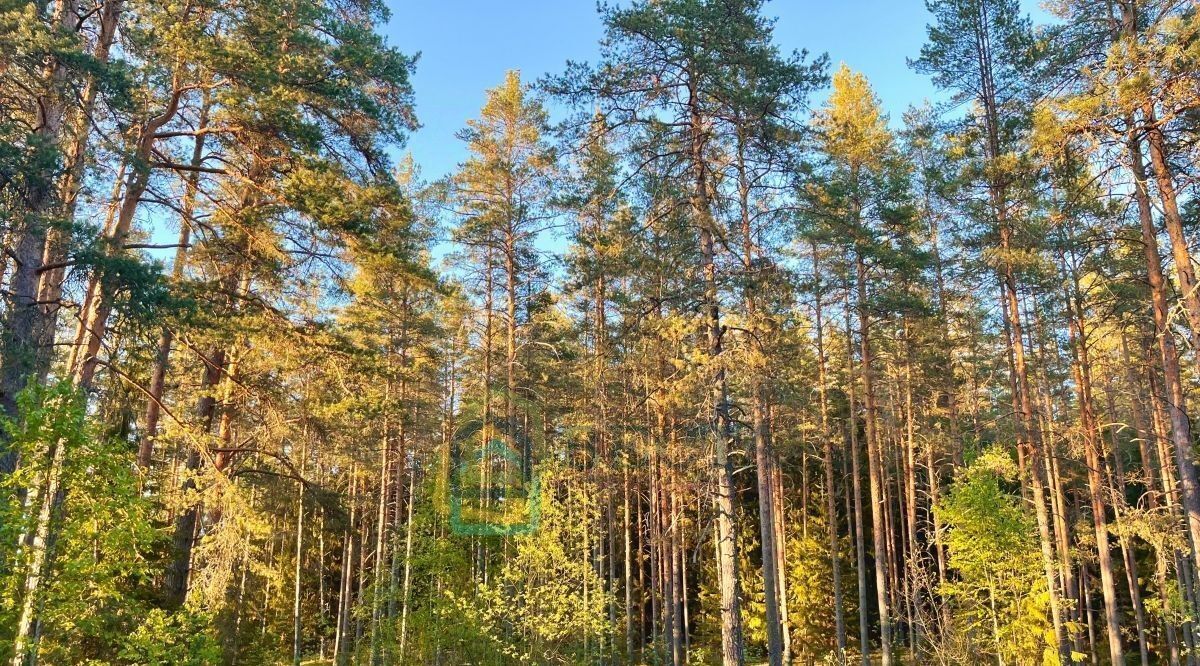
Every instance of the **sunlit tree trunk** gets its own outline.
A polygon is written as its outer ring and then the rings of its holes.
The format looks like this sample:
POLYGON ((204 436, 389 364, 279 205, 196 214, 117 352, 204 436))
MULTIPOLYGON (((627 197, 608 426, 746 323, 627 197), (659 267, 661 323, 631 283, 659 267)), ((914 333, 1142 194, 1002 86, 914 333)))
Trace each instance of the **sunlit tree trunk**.
MULTIPOLYGON (((164 327, 159 339, 148 389, 149 393, 144 421, 144 433, 139 443, 137 462, 143 470, 148 469, 152 461, 163 404, 165 381, 174 340, 174 332, 168 327, 164 327)), ((180 229, 172 267, 172 280, 177 283, 183 279, 191 240, 191 232, 198 194, 200 171, 192 171, 187 175, 185 192, 180 207, 180 229)), ((197 120, 197 135, 194 140, 190 166, 199 167, 203 161, 210 104, 210 97, 206 93, 197 120)))
POLYGON ((842 597, 837 514, 836 503, 837 494, 835 484, 833 457, 833 433, 829 424, 828 383, 824 336, 823 310, 819 247, 812 243, 813 273, 817 283, 814 290, 814 328, 818 367, 818 395, 819 401, 821 437, 823 444, 823 461, 825 486, 827 526, 834 598, 835 628, 839 661, 844 658, 846 647, 846 634, 844 606, 842 597))
POLYGON ((732 471, 728 453, 733 441, 733 425, 729 410, 728 392, 722 354, 724 329, 721 320, 712 211, 708 193, 709 183, 705 120, 700 110, 698 93, 693 81, 689 90, 689 131, 691 144, 689 148, 693 181, 690 186, 690 210, 693 222, 698 228, 701 272, 703 281, 703 307, 709 369, 709 399, 713 410, 711 427, 714 444, 712 471, 714 478, 713 504, 715 513, 718 578, 722 632, 722 658, 725 666, 741 666, 744 662, 739 574, 737 563, 737 529, 734 505, 732 471))
MULTIPOLYGON (((759 358, 750 364, 751 429, 753 436, 757 483, 764 591, 768 662, 772 666, 782 666, 784 662, 783 629, 780 608, 779 578, 783 575, 777 568, 780 544, 776 544, 774 495, 772 489, 774 457, 768 413, 767 390, 763 374, 767 372, 766 356, 769 352, 763 345, 764 331, 758 320, 760 315, 755 291, 761 288, 764 278, 758 274, 756 244, 751 223, 752 213, 750 205, 751 184, 746 165, 744 129, 739 128, 737 159, 739 210, 744 252, 743 263, 748 274, 743 295, 745 314, 750 323, 752 352, 759 358)), ((842 640, 840 645, 844 646, 844 631, 839 595, 837 609, 837 620, 842 640)))
POLYGON ((867 577, 865 547, 864 512, 859 452, 857 414, 858 405, 855 394, 856 375, 849 286, 847 285, 845 303, 847 375, 850 379, 846 386, 848 409, 848 419, 845 426, 849 445, 848 455, 851 461, 851 475, 853 490, 853 515, 857 580, 858 586, 859 645, 861 659, 863 666, 870 665, 870 644, 869 639, 867 577))
POLYGON ((869 484, 876 579, 876 599, 880 625, 881 659, 884 666, 890 666, 893 662, 892 647, 892 623, 890 615, 890 590, 893 586, 890 576, 890 561, 887 537, 889 533, 886 520, 887 503, 884 486, 885 481, 877 422, 876 400, 874 382, 874 364, 871 339, 871 319, 867 288, 867 269, 864 256, 861 250, 855 252, 857 300, 861 358, 860 373, 863 389, 863 401, 869 484))
POLYGON ((301 604, 305 513, 304 510, 305 482, 302 477, 306 467, 307 453, 307 441, 301 444, 299 471, 301 477, 297 482, 295 552, 295 558, 293 576, 293 606, 292 610, 293 630, 292 642, 293 666, 300 666, 302 659, 302 629, 303 625, 301 604))
MULTIPOLYGON (((33 177, 21 196, 25 214, 9 229, 5 250, 12 262, 12 271, 7 284, 5 316, 3 328, 3 361, 0 365, 0 408, 9 419, 17 416, 16 394, 25 387, 30 378, 42 374, 37 364, 50 358, 45 350, 38 348, 38 332, 53 329, 42 321, 46 312, 38 302, 43 255, 48 233, 44 219, 57 203, 52 179, 33 177)), ((37 145, 54 146, 62 140, 67 114, 69 63, 50 54, 41 73, 47 88, 35 100, 36 116, 32 129, 33 139, 37 145)), ((56 0, 48 21, 63 34, 74 34, 79 30, 81 11, 77 0, 56 0)), ((32 624, 26 628, 22 621, 18 625, 14 643, 15 659, 25 659, 31 637, 32 624)), ((4 438, 4 450, 0 452, 0 475, 14 472, 17 465, 16 453, 8 450, 6 434, 4 438)))
POLYGON ((1074 266, 1064 267, 1069 272, 1071 283, 1067 306, 1069 337, 1075 356, 1074 370, 1079 403, 1080 421, 1084 444, 1092 519, 1096 541, 1102 593, 1105 605, 1105 622, 1111 664, 1124 664, 1117 596, 1108 534, 1105 495, 1108 490, 1102 474, 1104 456, 1101 450, 1100 432, 1095 410, 1088 334, 1083 319, 1084 314, 1078 274, 1074 266))

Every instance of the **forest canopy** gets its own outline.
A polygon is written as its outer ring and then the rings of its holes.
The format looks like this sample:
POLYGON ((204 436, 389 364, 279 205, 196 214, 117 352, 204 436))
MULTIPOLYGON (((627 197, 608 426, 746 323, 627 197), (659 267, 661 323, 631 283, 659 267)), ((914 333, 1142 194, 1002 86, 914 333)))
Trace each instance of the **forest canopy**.
POLYGON ((538 76, 513 69, 492 87, 453 141, 465 157, 446 177, 427 178, 404 144, 420 126, 416 50, 384 38, 391 11, 383 0, 0 0, 0 657, 12 666, 274 664, 671 664, 1195 665, 1200 662, 1200 483, 1191 414, 1200 403, 1200 166, 1200 6, 1189 0, 1048 0, 1038 23, 1014 0, 925 0, 925 43, 906 64, 936 87, 938 98, 893 115, 865 74, 779 39, 767 0, 631 0, 599 4, 597 57, 538 76))

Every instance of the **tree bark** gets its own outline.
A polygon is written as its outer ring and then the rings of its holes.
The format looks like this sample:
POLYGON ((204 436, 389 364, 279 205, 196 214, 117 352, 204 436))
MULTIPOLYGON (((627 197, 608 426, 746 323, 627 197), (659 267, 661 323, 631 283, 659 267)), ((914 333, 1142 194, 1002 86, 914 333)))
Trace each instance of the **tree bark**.
POLYGON ((690 155, 693 180, 690 196, 691 217, 699 232, 700 270, 703 280, 703 307, 705 322, 712 422, 711 428, 714 447, 711 470, 714 478, 712 499, 715 512, 718 578, 722 641, 722 658, 724 666, 741 666, 744 662, 739 574, 737 563, 737 529, 733 493, 732 468, 728 455, 733 439, 733 423, 730 415, 725 371, 723 367, 723 331, 719 302, 712 213, 708 193, 708 178, 705 122, 700 110, 700 102, 694 80, 689 87, 689 109, 690 155))
MULTIPOLYGON (((765 616, 768 662, 769 666, 784 666, 783 627, 780 610, 779 578, 783 574, 777 570, 779 545, 775 542, 773 476, 774 457, 768 413, 767 389, 762 373, 766 370, 764 359, 750 364, 751 415, 755 457, 764 589, 765 616)), ((769 354, 763 343, 766 332, 761 329, 755 291, 761 279, 756 272, 756 246, 752 230, 750 202, 751 185, 746 166, 744 132, 739 126, 737 158, 739 209, 744 248, 744 265, 748 274, 743 292, 744 305, 749 324, 752 349, 762 358, 769 354)), ((844 633, 839 594, 837 610, 840 643, 844 648, 844 633)))
MULTIPOLYGON (((45 322, 46 311, 39 302, 40 276, 50 217, 58 204, 52 178, 39 178, 37 174, 31 174, 28 182, 20 193, 21 205, 26 212, 15 221, 9 232, 8 247, 13 264, 8 286, 2 331, 3 353, 0 364, 0 410, 10 419, 18 417, 16 394, 25 388, 30 379, 45 374, 40 366, 50 361, 47 350, 41 348, 38 332, 53 331, 53 327, 45 322)), ((62 140, 68 100, 68 66, 62 59, 49 55, 43 70, 48 92, 35 99, 36 114, 31 144, 54 146, 62 140)), ((62 34, 75 34, 79 31, 81 15, 78 0, 56 0, 51 18, 52 25, 62 34)), ((11 474, 17 467, 16 453, 8 449, 7 435, 0 433, 0 474, 11 474)), ((22 651, 29 649, 29 637, 19 625, 15 645, 16 658, 24 658, 22 651)))
POLYGON ((851 379, 846 384, 848 411, 848 417, 845 428, 849 446, 848 452, 851 462, 851 475, 853 490, 853 523, 858 591, 859 641, 860 655, 863 666, 870 666, 870 645, 869 638, 867 578, 865 548, 864 512, 859 452, 857 419, 856 412, 858 408, 855 393, 855 369, 853 335, 851 323, 850 290, 847 284, 845 304, 847 376, 851 379))
POLYGON ((1104 498, 1107 489, 1102 477, 1103 459, 1094 402, 1088 334, 1083 321, 1083 307, 1077 270, 1072 265, 1068 271, 1071 277, 1071 290, 1068 297, 1069 340, 1075 351, 1075 376, 1079 405, 1080 421, 1084 444, 1092 519, 1096 540, 1102 592, 1105 605, 1105 623, 1111 664, 1125 664, 1120 628, 1119 612, 1107 526, 1106 506, 1104 498))
POLYGON ((890 614, 890 561, 887 537, 885 483, 876 417, 876 404, 874 384, 874 363, 870 335, 871 319, 867 288, 867 269, 862 250, 856 250, 855 255, 857 301, 860 335, 860 372, 863 388, 865 434, 867 450, 869 487, 872 510, 872 536, 874 543, 877 611, 879 615, 881 663, 885 666, 890 666, 894 661, 892 650, 892 624, 890 614))
POLYGON ((844 660, 847 642, 844 607, 842 596, 839 545, 837 530, 836 492, 833 459, 833 435, 829 422, 829 413, 825 347, 824 342, 822 290, 820 279, 819 249, 815 242, 812 244, 813 272, 816 283, 814 290, 814 327, 818 366, 818 393, 820 413, 820 436, 823 442, 823 456, 828 540, 830 553, 834 600, 836 641, 839 661, 844 660))

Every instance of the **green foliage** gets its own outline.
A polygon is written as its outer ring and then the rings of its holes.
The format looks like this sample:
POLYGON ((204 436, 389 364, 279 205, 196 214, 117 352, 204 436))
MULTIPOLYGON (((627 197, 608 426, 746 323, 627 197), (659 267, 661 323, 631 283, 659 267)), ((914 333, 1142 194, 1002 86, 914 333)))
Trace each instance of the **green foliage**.
POLYGON ((580 664, 587 641, 610 640, 613 629, 607 622, 607 608, 613 600, 589 558, 592 546, 599 535, 600 506, 598 489, 569 473, 551 468, 543 468, 541 523, 537 531, 508 540, 510 551, 492 581, 479 585, 472 596, 449 594, 450 605, 444 612, 453 614, 458 627, 453 633, 486 646, 506 663, 580 664))
MULTIPOLYGON (((3 479, 0 540, 11 544, 34 528, 36 516, 20 498, 41 498, 54 474, 53 449, 63 447, 62 466, 57 472, 59 483, 69 489, 54 517, 58 537, 50 544, 51 571, 40 594, 44 632, 40 651, 47 663, 84 663, 91 659, 106 659, 123 664, 126 639, 150 617, 151 586, 158 563, 150 559, 164 535, 152 522, 152 504, 140 493, 140 480, 134 471, 133 454, 123 443, 100 437, 95 427, 86 421, 83 396, 66 381, 46 387, 32 387, 19 395, 20 413, 17 420, 3 424, 23 462, 20 471, 3 479)), ((0 612, 5 627, 12 627, 21 598, 20 583, 33 555, 32 546, 7 556, 0 612)))
MULTIPOLYGON (((806 654, 835 656, 837 647, 834 607, 833 569, 829 551, 828 528, 823 516, 808 516, 808 536, 795 529, 789 534, 786 553, 789 620, 793 644, 806 654)), ((839 545, 841 564, 842 599, 848 634, 853 635, 857 602, 855 582, 852 569, 847 569, 847 555, 853 553, 846 540, 839 545)), ((788 523, 794 525, 800 521, 793 519, 788 523)))
POLYGON ((955 630, 964 634, 960 637, 981 653, 993 654, 1016 663, 1057 663, 1058 658, 1048 611, 1049 598, 1042 569, 1034 519, 1021 500, 1003 487, 1016 481, 1015 465, 1003 450, 993 448, 984 452, 957 479, 949 494, 935 510, 946 529, 945 541, 949 554, 948 566, 956 575, 939 588, 956 615, 955 630))
POLYGON ((154 609, 147 614, 121 647, 119 655, 120 663, 132 666, 204 666, 218 662, 221 655, 220 647, 212 635, 211 618, 205 615, 179 611, 172 614, 160 609, 154 609))

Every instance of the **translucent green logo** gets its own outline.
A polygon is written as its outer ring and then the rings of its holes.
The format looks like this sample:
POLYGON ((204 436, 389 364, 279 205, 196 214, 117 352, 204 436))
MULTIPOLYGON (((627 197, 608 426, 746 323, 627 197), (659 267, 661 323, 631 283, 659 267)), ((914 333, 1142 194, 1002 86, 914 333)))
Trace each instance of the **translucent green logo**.
POLYGON ((452 490, 450 500, 450 524, 453 532, 460 535, 497 536, 529 533, 537 529, 540 516, 540 485, 538 476, 524 473, 521 457, 506 443, 498 439, 492 439, 474 455, 469 456, 457 465, 452 476, 452 490))
POLYGON ((454 436, 450 453, 449 478, 449 519, 451 530, 458 535, 483 536, 502 536, 528 533, 537 530, 540 517, 540 479, 534 472, 533 458, 537 444, 533 435, 542 429, 539 410, 523 403, 521 420, 515 426, 498 419, 473 418, 464 422, 454 436))

